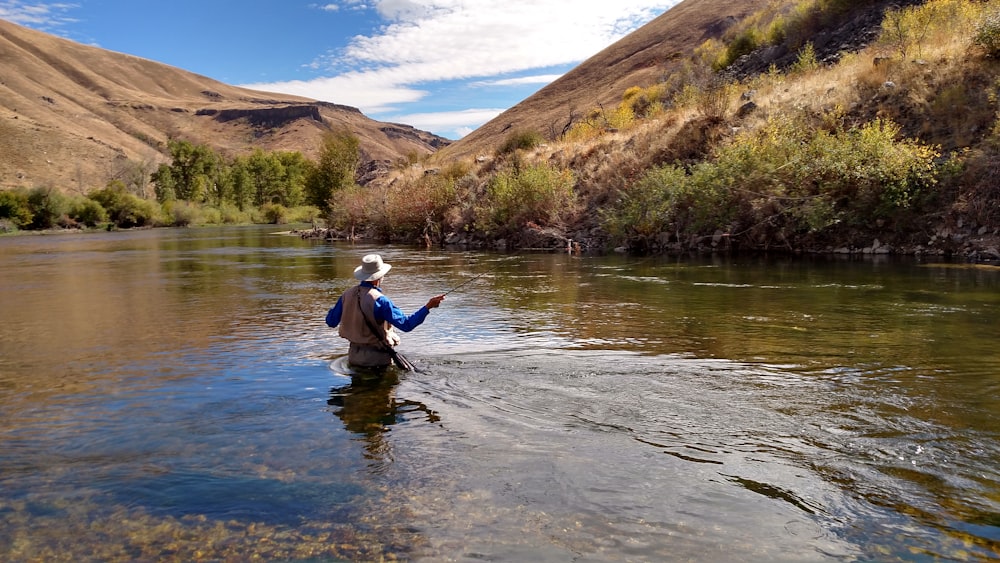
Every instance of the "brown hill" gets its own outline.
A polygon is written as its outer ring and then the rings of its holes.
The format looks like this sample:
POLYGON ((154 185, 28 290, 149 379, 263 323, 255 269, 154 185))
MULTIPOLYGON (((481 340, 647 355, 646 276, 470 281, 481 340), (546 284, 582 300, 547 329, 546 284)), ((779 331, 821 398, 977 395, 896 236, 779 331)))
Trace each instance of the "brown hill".
POLYGON ((133 56, 87 46, 0 20, 0 188, 19 186, 46 186, 83 192, 106 184, 128 166, 151 170, 164 160, 168 139, 180 139, 210 146, 224 154, 238 154, 258 147, 268 150, 297 150, 313 158, 323 132, 346 127, 359 137, 364 161, 392 161, 414 154, 429 154, 449 141, 405 125, 384 123, 369 119, 357 109, 288 95, 268 93, 235 87, 180 69, 133 56))
POLYGON ((598 106, 613 107, 617 105, 626 89, 633 86, 649 86, 675 70, 689 58, 694 49, 707 39, 720 37, 731 25, 764 6, 767 0, 685 0, 652 21, 587 60, 566 74, 439 153, 439 158, 456 158, 491 153, 502 142, 508 130, 532 130, 550 138, 554 137, 573 119, 598 106))

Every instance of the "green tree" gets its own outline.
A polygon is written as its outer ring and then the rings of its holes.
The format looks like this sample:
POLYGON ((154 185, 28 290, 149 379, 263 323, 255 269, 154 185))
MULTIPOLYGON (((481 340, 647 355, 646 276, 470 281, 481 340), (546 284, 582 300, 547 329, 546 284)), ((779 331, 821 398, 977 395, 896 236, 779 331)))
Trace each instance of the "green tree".
POLYGON ((285 176, 285 170, 280 161, 274 153, 267 153, 257 148, 246 160, 246 168, 250 181, 254 204, 260 206, 271 203, 281 203, 285 200, 284 193, 283 180, 285 176))
POLYGON ((324 135, 317 165, 311 171, 305 183, 306 197, 306 202, 321 209, 329 209, 331 197, 337 192, 355 185, 355 177, 360 160, 360 144, 359 139, 348 131, 344 130, 339 132, 331 132, 324 135))
POLYGON ((176 186, 173 168, 169 165, 165 164, 161 164, 156 171, 152 174, 150 179, 154 184, 154 191, 157 201, 163 203, 177 199, 176 186))
POLYGON ((251 177, 247 167, 247 157, 237 157, 226 169, 227 181, 231 186, 231 200, 240 211, 244 211, 253 204, 253 191, 251 177))
POLYGON ((169 190, 160 186, 160 182, 165 182, 172 185, 172 192, 177 199, 192 201, 203 201, 208 194, 209 188, 215 176, 215 170, 219 163, 219 159, 212 149, 205 145, 195 145, 187 141, 177 140, 172 140, 167 144, 173 161, 169 168, 169 178, 165 177, 167 173, 162 165, 154 174, 153 181, 157 183, 157 194, 169 195, 169 190))
POLYGON ((275 154, 284 170, 284 206, 295 207, 303 204, 305 200, 305 188, 306 180, 313 168, 312 164, 302 153, 295 151, 282 151, 275 154))

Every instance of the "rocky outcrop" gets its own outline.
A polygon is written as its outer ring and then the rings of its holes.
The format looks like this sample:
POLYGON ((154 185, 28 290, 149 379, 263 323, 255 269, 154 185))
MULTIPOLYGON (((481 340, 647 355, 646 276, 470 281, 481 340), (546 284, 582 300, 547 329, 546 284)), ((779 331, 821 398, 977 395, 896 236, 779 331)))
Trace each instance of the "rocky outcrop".
POLYGON ((319 122, 323 121, 318 105, 310 104, 290 105, 280 107, 225 109, 201 109, 195 114, 201 116, 213 116, 218 122, 226 122, 240 119, 244 119, 254 126, 277 128, 300 119, 311 119, 319 122))
POLYGON ((436 149, 439 149, 450 144, 448 140, 428 133, 407 125, 397 124, 395 123, 379 128, 387 137, 397 139, 414 139, 426 144, 436 149))
POLYGON ((384 178, 388 175, 391 169, 391 161, 369 159, 362 161, 357 170, 356 177, 356 182, 362 186, 371 184, 377 180, 384 178))

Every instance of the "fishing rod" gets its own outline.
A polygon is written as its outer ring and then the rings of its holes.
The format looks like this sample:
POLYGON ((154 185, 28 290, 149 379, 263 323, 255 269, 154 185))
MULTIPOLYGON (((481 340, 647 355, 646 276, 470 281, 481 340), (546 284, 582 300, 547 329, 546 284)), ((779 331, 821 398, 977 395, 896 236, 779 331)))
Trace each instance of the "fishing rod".
POLYGON ((483 272, 471 278, 449 290, 441 295, 447 295, 474 281, 479 278, 484 276, 492 271, 492 269, 485 272, 483 272))
POLYGON ((495 271, 499 266, 502 262, 497 262, 491 267, 487 270, 473 277, 454 287, 443 294, 441 294, 445 296, 453 292, 478 279, 486 275, 495 271))

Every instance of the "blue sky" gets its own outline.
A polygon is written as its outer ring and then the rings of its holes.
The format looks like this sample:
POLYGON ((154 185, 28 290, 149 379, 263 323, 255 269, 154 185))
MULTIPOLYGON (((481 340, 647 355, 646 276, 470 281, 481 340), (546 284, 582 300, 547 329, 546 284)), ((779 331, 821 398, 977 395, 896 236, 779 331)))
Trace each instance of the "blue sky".
POLYGON ((210 0, 84 0, 53 2, 17 0, 0 0, 0 18, 85 44, 154 60, 234 85, 292 94, 356 107, 374 119, 408 124, 451 139, 460 138, 622 37, 677 4, 680 0, 359 0, 312 2, 305 0, 260 0, 245 2, 210 0))

